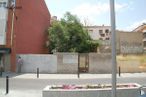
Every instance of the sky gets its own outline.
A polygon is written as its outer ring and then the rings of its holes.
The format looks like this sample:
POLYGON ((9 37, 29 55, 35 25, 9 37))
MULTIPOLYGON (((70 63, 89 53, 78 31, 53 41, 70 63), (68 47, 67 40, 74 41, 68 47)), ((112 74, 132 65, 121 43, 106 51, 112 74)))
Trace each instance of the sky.
MULTIPOLYGON (((111 0, 45 0, 48 8, 51 14, 51 16, 56 16, 59 18, 57 19, 63 18, 63 16, 66 12, 70 12, 70 13, 75 15, 78 16, 82 23, 86 23, 85 22, 89 25, 95 25, 99 26, 104 25, 110 26, 110 12, 109 1, 111 0)), ((140 25, 144 23, 146 23, 146 0, 115 0, 116 24, 116 29, 120 30, 129 31, 133 30, 140 25)))

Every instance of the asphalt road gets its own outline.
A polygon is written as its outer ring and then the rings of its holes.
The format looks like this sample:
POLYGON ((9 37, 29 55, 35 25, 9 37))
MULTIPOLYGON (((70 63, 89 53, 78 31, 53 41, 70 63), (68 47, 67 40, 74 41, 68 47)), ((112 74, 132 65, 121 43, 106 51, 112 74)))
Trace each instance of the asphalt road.
MULTIPOLYGON (((42 90, 45 86, 50 85, 65 84, 96 84, 109 83, 107 84, 111 83, 111 79, 110 78, 106 78, 90 79, 48 79, 50 80, 46 79, 18 79, 10 78, 9 82, 10 86, 10 89, 13 90, 42 90)), ((117 79, 117 83, 137 83, 142 85, 146 84, 146 78, 144 77, 140 77, 138 78, 119 78, 117 79)), ((0 78, 0 89, 5 89, 6 79, 4 78, 0 78)))
MULTIPOLYGON (((104 78, 88 79, 48 79, 50 80, 46 79, 28 79, 14 78, 10 78, 9 83, 10 84, 9 87, 9 92, 8 94, 4 94, 6 93, 6 79, 4 78, 0 78, 0 97, 42 97, 42 90, 48 85, 66 84, 94 84, 109 83, 107 84, 111 83, 111 78, 104 78)), ((142 84, 140 85, 146 84, 146 79, 145 77, 123 78, 122 77, 117 79, 117 83, 137 83, 142 84)))

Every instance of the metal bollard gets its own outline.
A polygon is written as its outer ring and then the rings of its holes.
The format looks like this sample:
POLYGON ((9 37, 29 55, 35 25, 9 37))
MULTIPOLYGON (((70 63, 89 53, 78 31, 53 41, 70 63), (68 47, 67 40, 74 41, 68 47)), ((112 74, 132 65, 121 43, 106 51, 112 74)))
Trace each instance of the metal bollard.
POLYGON ((6 94, 10 93, 9 92, 9 76, 6 76, 6 94))
POLYGON ((119 78, 121 75, 121 69, 119 65, 119 78))
POLYGON ((78 78, 80 78, 80 74, 78 69, 78 78))
POLYGON ((80 55, 78 53, 78 70, 77 75, 79 79, 80 77, 80 69, 79 71, 80 67, 79 69, 80 63, 80 55))
POLYGON ((37 68, 37 78, 39 78, 39 68, 37 68))
POLYGON ((0 68, 0 75, 2 78, 2 68, 0 68))

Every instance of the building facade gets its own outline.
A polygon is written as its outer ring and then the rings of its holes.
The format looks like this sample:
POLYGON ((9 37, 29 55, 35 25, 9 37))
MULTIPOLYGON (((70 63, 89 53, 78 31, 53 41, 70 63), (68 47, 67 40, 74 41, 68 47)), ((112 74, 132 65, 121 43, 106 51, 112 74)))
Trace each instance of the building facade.
POLYGON ((16 58, 17 54, 44 54, 48 53, 48 49, 45 45, 47 39, 46 34, 47 34, 46 31, 49 27, 50 25, 50 20, 51 16, 49 11, 46 5, 44 0, 0 0, 0 45, 0 51, 1 67, 3 64, 3 69, 4 67, 5 71, 16 71, 16 65, 17 63, 16 58))
MULTIPOLYGON (((116 30, 116 48, 117 54, 142 54, 143 52, 143 42, 142 44, 143 37, 142 33, 136 32, 130 32, 120 31, 116 30)), ((105 41, 101 41, 100 40, 101 44, 99 47, 99 51, 102 53, 111 53, 111 40, 103 40, 105 41)))
POLYGON ((142 42, 143 38, 142 33, 136 32, 130 32, 120 31, 116 31, 116 38, 117 48, 117 52, 121 54, 142 54, 143 52, 143 46, 142 42))
POLYGON ((91 37, 93 40, 110 40, 111 28, 110 26, 106 26, 102 25, 103 26, 86 26, 85 28, 87 29, 88 33, 91 37))
MULTIPOLYGON (((143 34, 138 31, 134 31, 130 32, 120 31, 116 30, 116 45, 117 53, 120 54, 138 54, 143 53, 143 45, 146 45, 144 41, 146 40, 146 32, 143 32, 143 34)), ((110 26, 106 26, 102 25, 104 26, 89 26, 85 27, 87 30, 89 34, 93 40, 99 40, 100 42, 100 46, 98 48, 98 52, 101 53, 111 53, 111 28, 110 26)), ((144 28, 143 31, 145 31, 144 28)))
POLYGON ((139 26, 135 29, 133 31, 139 32, 143 34, 143 47, 145 48, 143 48, 146 53, 146 23, 143 23, 143 24, 139 26))

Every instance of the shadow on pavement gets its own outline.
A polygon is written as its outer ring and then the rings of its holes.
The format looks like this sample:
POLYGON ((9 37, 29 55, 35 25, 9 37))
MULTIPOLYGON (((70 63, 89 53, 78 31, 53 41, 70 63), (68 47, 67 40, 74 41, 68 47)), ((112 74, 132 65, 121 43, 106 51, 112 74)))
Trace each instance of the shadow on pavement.
POLYGON ((9 78, 15 77, 23 74, 24 73, 20 73, 8 72, 2 72, 2 75, 0 75, 0 78, 6 78, 4 77, 9 76, 9 78))

